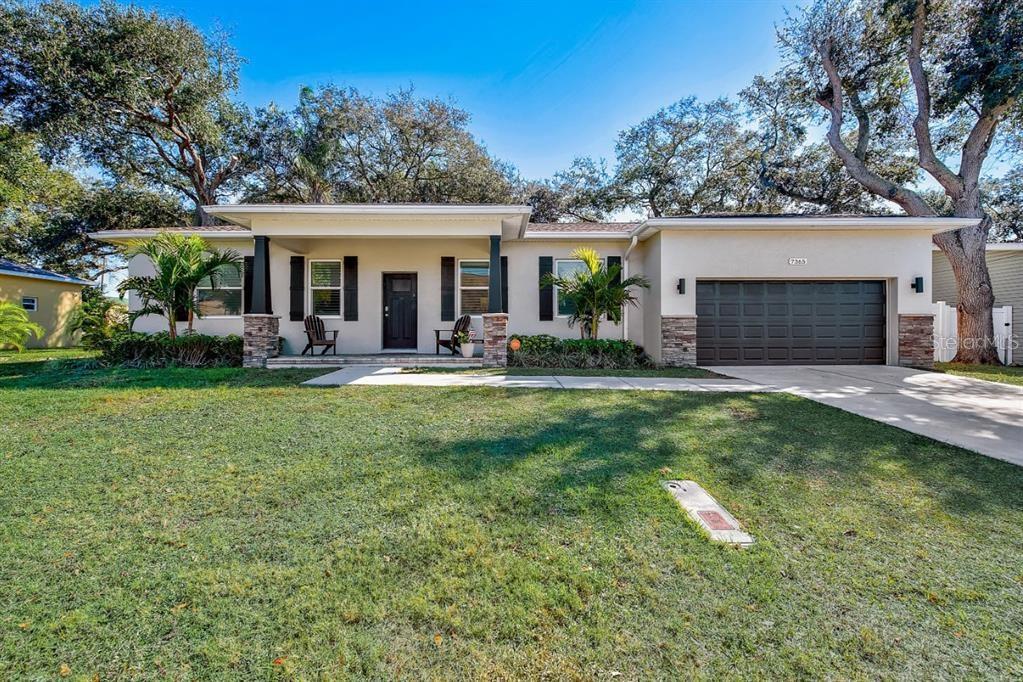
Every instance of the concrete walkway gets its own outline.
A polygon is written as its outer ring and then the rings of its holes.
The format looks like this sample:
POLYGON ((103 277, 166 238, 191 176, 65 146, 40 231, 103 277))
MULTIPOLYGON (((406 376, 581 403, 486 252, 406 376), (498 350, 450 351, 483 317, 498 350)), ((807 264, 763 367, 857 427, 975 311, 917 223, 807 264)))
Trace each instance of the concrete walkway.
POLYGON ((1023 466, 1023 387, 933 372, 886 366, 837 366, 759 367, 713 367, 714 371, 781 390, 915 433, 1023 466))
POLYGON ((787 392, 944 442, 1023 466, 1023 387, 918 370, 885 366, 820 366, 714 367, 713 370, 731 378, 701 379, 638 377, 522 376, 427 373, 403 373, 400 367, 357 366, 344 368, 304 382, 309 386, 386 385, 451 387, 464 386, 486 386, 508 388, 585 389, 729 392, 787 392))
POLYGON ((442 387, 481 386, 509 388, 592 389, 617 390, 706 391, 721 392, 762 392, 776 390, 770 387, 739 379, 712 378, 696 379, 649 377, 532 376, 484 375, 445 373, 402 373, 401 367, 386 367, 355 366, 344 368, 306 381, 303 385, 316 386, 337 386, 348 385, 371 386, 389 385, 442 387))

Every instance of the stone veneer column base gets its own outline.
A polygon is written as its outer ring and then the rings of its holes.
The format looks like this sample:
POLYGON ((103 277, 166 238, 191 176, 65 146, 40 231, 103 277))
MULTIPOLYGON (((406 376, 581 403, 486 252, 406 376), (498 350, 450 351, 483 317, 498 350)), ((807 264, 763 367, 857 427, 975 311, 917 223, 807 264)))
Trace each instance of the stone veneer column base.
POLYGON ((911 367, 930 368, 934 366, 933 315, 922 314, 912 315, 899 314, 898 319, 898 365, 911 367))
POLYGON ((264 314, 245 314, 243 318, 243 366, 250 368, 261 368, 266 367, 266 359, 278 356, 279 316, 264 314))
POLYGON ((483 348, 484 352, 483 363, 485 367, 507 367, 507 333, 508 313, 485 313, 483 317, 483 327, 484 335, 483 348))
POLYGON ((696 316, 661 316, 661 364, 668 367, 691 366, 696 364, 696 328, 697 320, 696 316))

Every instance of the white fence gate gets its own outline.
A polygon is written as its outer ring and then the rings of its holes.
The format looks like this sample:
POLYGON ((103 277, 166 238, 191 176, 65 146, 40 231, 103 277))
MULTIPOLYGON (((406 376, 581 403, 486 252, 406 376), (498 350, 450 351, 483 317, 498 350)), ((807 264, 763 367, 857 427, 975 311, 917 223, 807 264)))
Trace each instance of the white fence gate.
MULTIPOLYGON (((957 345, 957 309, 942 301, 934 303, 934 339, 935 361, 940 362, 948 362, 955 356, 957 345)), ((1004 364, 1009 364, 1013 363, 1012 332, 1012 306, 1007 306, 993 308, 994 335, 999 357, 1004 364)))

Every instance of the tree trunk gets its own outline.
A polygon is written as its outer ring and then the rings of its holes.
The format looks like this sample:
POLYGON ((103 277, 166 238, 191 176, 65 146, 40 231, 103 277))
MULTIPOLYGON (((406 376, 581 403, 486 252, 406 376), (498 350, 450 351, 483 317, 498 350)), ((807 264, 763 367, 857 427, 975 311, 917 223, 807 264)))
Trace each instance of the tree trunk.
POLYGON ((169 338, 174 340, 177 336, 176 319, 176 311, 171 311, 168 316, 169 330, 169 338))
POLYGON ((972 364, 1001 364, 995 343, 992 309, 995 300, 985 255, 985 245, 992 220, 985 215, 977 226, 934 235, 933 240, 946 256, 953 271, 958 291, 957 318, 957 351, 952 362, 972 364))
POLYGON ((197 204, 195 207, 194 216, 196 224, 199 226, 207 227, 216 225, 215 218, 204 211, 202 207, 197 204))

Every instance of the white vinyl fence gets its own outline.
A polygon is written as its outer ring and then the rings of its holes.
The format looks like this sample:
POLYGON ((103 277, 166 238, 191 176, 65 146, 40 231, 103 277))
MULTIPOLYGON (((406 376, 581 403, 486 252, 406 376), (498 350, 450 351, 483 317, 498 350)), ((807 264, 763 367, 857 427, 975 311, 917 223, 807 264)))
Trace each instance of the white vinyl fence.
MULTIPOLYGON (((939 362, 948 362, 955 356, 957 345, 957 309, 942 301, 934 303, 934 340, 935 360, 939 362)), ((1013 363, 1012 332, 1012 306, 1007 306, 993 308, 994 335, 999 357, 1003 363, 1009 364, 1013 363)))

